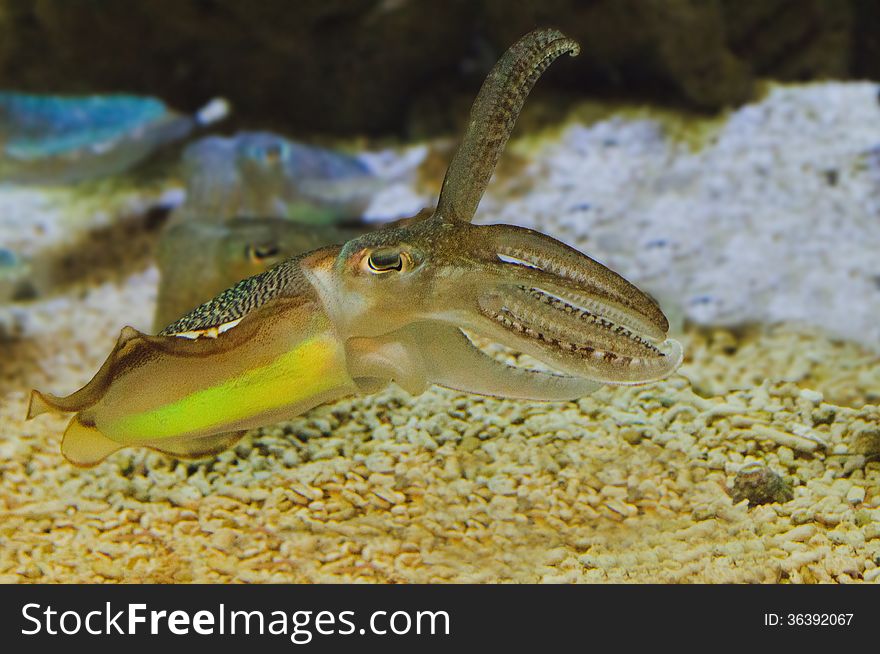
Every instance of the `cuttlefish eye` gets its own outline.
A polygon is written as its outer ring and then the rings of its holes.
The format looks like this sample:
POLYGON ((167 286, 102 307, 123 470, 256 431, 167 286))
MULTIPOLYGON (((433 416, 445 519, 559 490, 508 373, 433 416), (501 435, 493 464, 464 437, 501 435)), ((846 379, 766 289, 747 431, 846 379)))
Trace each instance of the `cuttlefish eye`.
POLYGON ((274 244, 248 244, 246 247, 246 256, 251 262, 260 263, 267 259, 278 255, 280 250, 278 246, 274 244))
POLYGON ((367 268, 374 274, 380 274, 395 271, 401 271, 405 268, 409 267, 409 256, 405 253, 395 249, 385 248, 372 251, 366 258, 367 268))

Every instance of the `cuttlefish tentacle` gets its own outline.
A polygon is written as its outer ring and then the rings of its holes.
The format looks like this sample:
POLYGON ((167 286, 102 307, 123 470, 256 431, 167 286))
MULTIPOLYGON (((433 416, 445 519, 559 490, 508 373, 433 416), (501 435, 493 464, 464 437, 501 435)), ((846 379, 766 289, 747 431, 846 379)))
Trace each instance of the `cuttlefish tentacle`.
POLYGON ((576 399, 588 394, 600 387, 600 383, 581 377, 520 368, 496 360, 479 349, 456 327, 426 321, 412 324, 382 337, 363 339, 350 339, 349 344, 349 371, 354 377, 370 379, 390 379, 412 394, 422 393, 431 383, 458 391, 505 398, 545 401, 559 401, 576 399))
POLYGON ((414 395, 435 384, 462 391, 520 399, 569 400, 588 394, 602 383, 631 384, 659 379, 673 372, 682 359, 681 345, 666 337, 669 324, 655 301, 618 275, 579 252, 535 231, 503 225, 475 226, 470 221, 528 91, 549 63, 564 52, 577 53, 577 45, 554 30, 539 30, 524 37, 499 62, 479 94, 463 144, 451 163, 436 212, 284 261, 272 269, 239 282, 151 337, 127 328, 94 380, 66 399, 33 392, 30 416, 45 410, 75 413, 62 442, 62 452, 77 465, 93 465, 124 445, 142 445, 183 457, 206 455, 233 444, 243 430, 289 418, 319 404, 350 394, 374 392, 393 381, 414 395), (500 362, 473 345, 466 332, 534 357, 551 371, 530 370, 500 362))
POLYGON ((470 222, 512 131, 515 122, 531 89, 544 71, 558 57, 567 53, 577 57, 580 45, 553 28, 535 31, 521 39, 508 50, 490 71, 472 107, 464 137, 450 165, 442 186, 437 211, 438 216, 470 222))

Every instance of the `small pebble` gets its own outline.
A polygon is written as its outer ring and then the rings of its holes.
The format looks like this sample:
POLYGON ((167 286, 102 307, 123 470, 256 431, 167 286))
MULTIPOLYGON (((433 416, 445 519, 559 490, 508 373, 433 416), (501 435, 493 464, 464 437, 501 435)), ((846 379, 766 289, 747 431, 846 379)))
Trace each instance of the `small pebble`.
POLYGON ((854 486, 846 493, 846 501, 852 504, 858 504, 863 503, 866 495, 866 492, 864 488, 858 486, 854 486))
POLYGON ((731 496, 735 504, 747 499, 750 505, 764 504, 777 502, 782 503, 789 501, 794 497, 791 485, 775 472, 760 464, 749 464, 741 469, 737 474, 734 480, 731 496))

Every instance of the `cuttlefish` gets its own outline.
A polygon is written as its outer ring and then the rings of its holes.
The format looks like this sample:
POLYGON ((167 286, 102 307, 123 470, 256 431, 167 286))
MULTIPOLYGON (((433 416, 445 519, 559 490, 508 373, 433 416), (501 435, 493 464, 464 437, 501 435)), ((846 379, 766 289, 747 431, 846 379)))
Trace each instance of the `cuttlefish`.
POLYGON ((603 265, 552 238, 532 230, 500 224, 479 226, 470 223, 528 92, 549 64, 564 53, 578 54, 578 45, 556 30, 544 29, 528 34, 510 48, 493 68, 476 98, 464 137, 447 171, 436 209, 405 224, 368 233, 341 245, 326 247, 285 260, 264 273, 243 280, 152 336, 124 327, 114 349, 88 385, 64 398, 33 391, 28 417, 48 411, 74 413, 60 448, 72 463, 89 467, 125 446, 145 446, 180 457, 203 457, 234 445, 245 430, 291 417, 323 403, 348 395, 374 393, 392 381, 414 395, 434 384, 464 392, 541 401, 573 400, 605 384, 636 384, 664 378, 676 369, 683 355, 680 343, 667 338, 668 322, 656 301, 603 265), (531 356, 550 367, 550 372, 502 363, 471 343, 469 332, 531 356))

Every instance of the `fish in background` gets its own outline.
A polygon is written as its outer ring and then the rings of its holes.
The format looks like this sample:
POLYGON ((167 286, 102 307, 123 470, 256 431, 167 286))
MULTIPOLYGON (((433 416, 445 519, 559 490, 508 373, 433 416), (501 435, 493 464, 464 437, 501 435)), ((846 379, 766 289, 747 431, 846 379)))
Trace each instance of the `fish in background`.
POLYGON ((211 219, 218 222, 237 216, 258 216, 266 218, 283 218, 304 224, 329 225, 359 220, 377 192, 387 184, 358 158, 347 154, 294 142, 269 132, 242 132, 230 137, 206 137, 188 146, 183 154, 183 172, 186 189, 186 200, 175 214, 174 221, 211 219))
POLYGON ((0 183, 47 185, 69 184, 121 173, 143 160, 163 145, 183 139, 197 128, 219 121, 229 113, 229 106, 225 100, 215 99, 191 116, 178 113, 156 98, 121 94, 82 96, 64 96, 0 92, 0 183))
POLYGON ((278 218, 235 217, 221 222, 189 220, 167 225, 158 246, 157 259, 160 275, 157 305, 154 324, 157 331, 169 324, 238 281, 262 272, 287 258, 330 245, 343 243, 368 231, 368 226, 346 228, 332 225, 304 225, 278 218))

